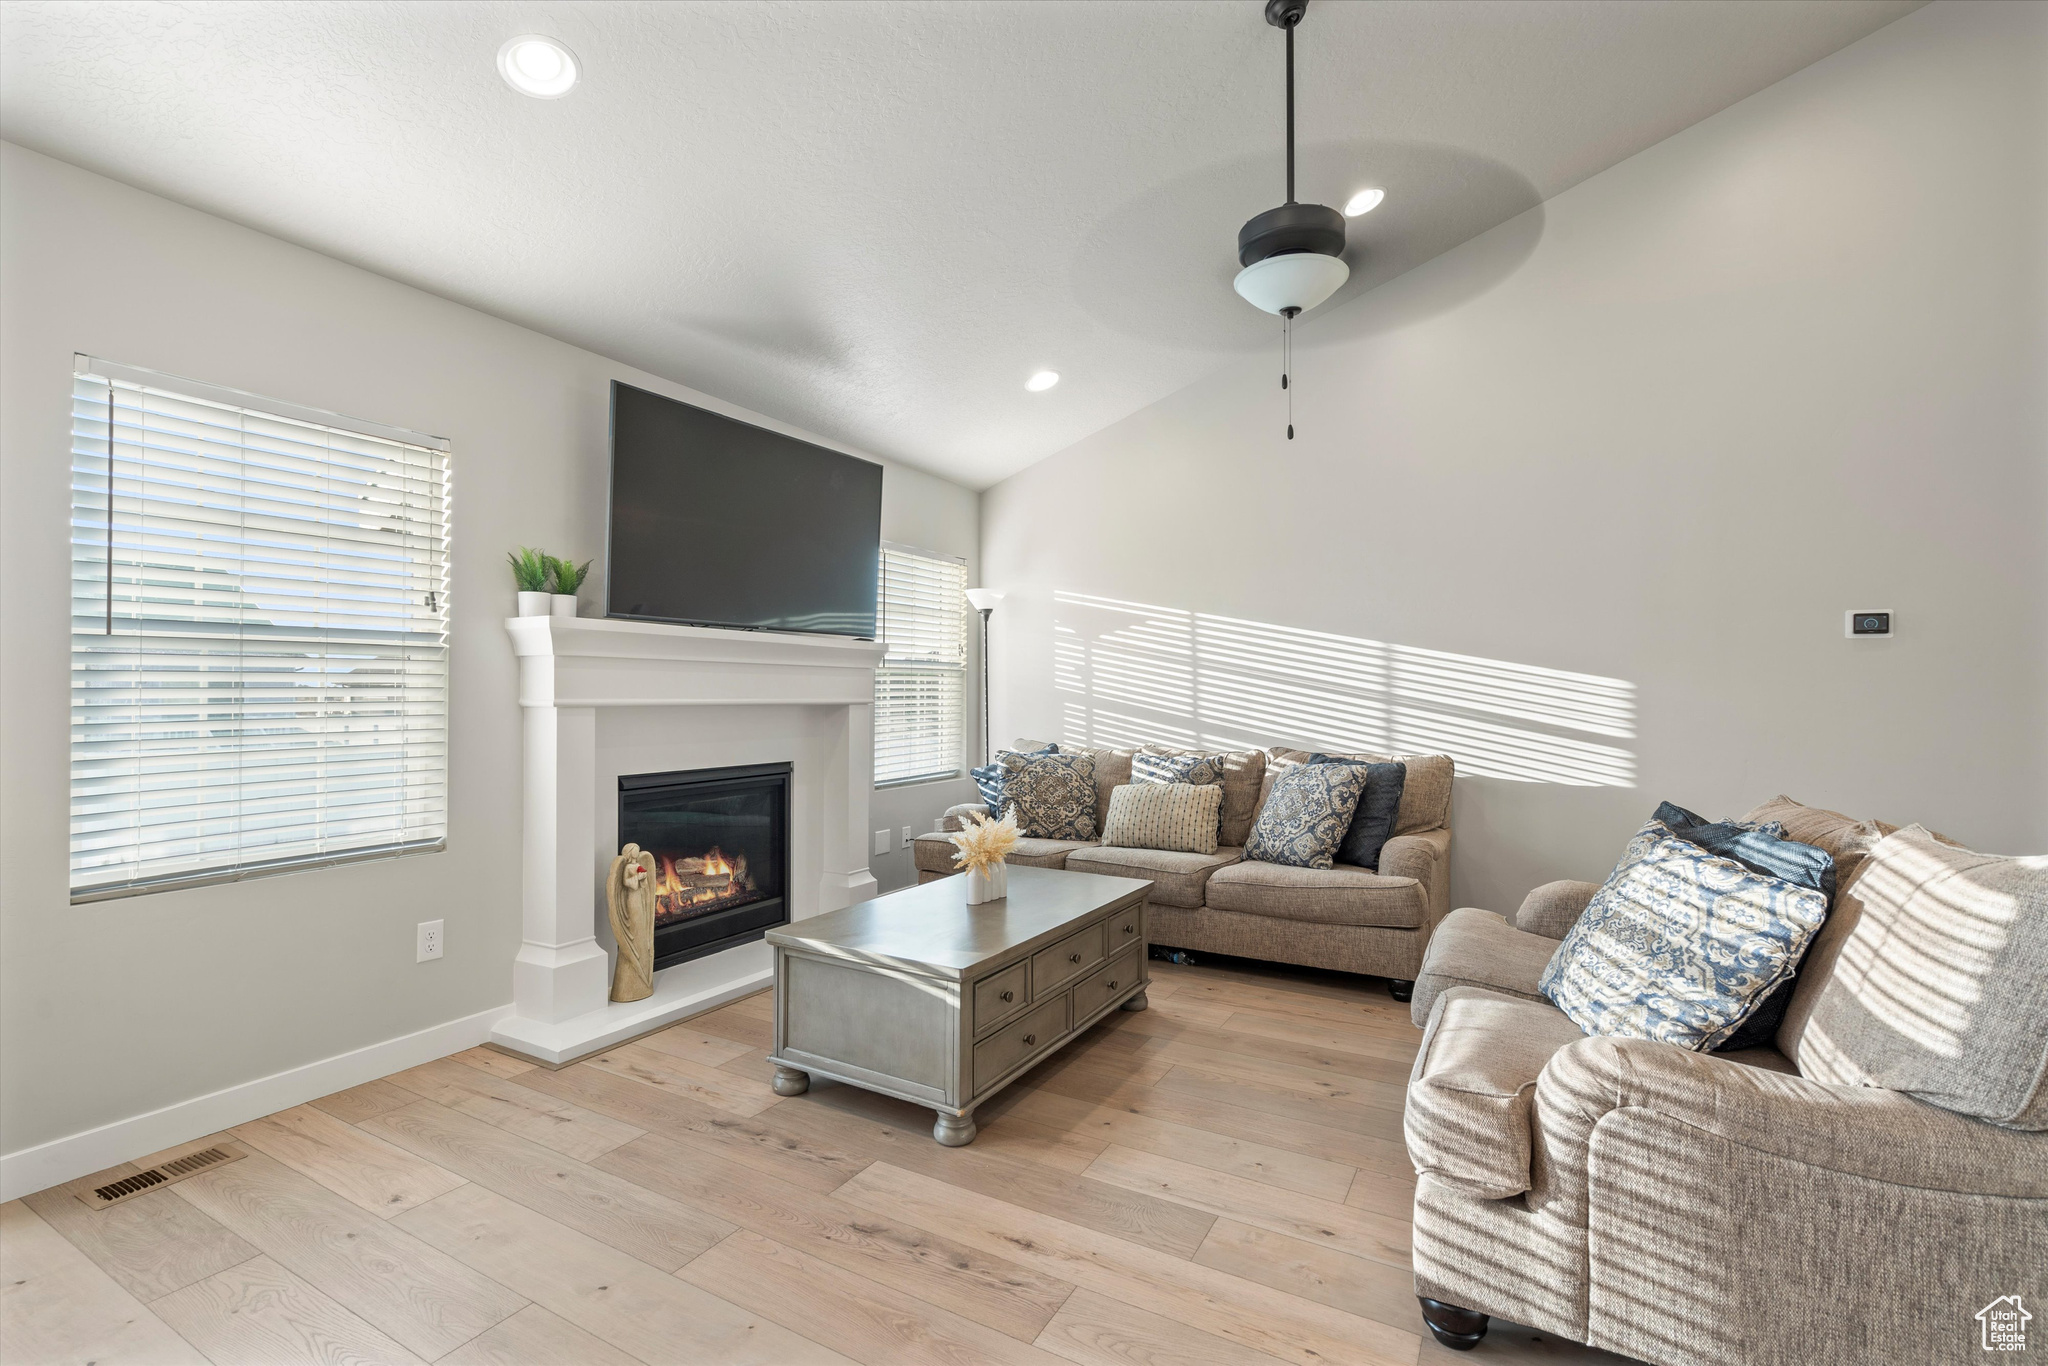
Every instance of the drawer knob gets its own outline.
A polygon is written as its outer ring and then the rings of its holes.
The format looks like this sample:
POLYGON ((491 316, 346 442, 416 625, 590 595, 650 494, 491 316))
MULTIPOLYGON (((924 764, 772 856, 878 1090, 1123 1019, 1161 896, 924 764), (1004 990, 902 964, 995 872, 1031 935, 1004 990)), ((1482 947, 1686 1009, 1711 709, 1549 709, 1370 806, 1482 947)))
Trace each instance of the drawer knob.
POLYGON ((1000 993, 1000 999, 1004 1002, 1011 1002, 1014 998, 1014 991, 1006 990, 1000 993))
POLYGON ((1134 932, 1134 924, 1128 923, 1123 928, 1123 932, 1127 934, 1134 932))
POLYGON ((1079 952, 1069 954, 1069 962, 1078 963, 1082 957, 1079 952))
POLYGON ((1036 1040, 1035 1033, 1023 1036, 1022 1043, 1027 1046, 1034 1045, 1036 1040))
POLYGON ((1107 990, 1112 991, 1116 990, 1119 984, 1114 980, 1112 980, 1107 983, 1107 990))

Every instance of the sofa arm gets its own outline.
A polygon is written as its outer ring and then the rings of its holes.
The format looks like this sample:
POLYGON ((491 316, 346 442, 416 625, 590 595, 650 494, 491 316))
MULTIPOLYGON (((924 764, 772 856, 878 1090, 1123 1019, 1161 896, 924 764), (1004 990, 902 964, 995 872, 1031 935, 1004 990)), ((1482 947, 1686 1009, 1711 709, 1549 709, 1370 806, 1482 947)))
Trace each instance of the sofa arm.
POLYGON ((965 817, 971 814, 985 816, 989 813, 986 805, 978 802, 956 805, 950 808, 944 813, 939 822, 939 832, 944 833, 957 832, 965 827, 965 817))
POLYGON ((1448 911, 1449 855, 1451 832, 1446 826, 1391 838, 1382 847, 1377 871, 1383 876, 1412 878, 1421 884, 1425 895, 1426 928, 1432 928, 1448 911))
POLYGON ((1511 922, 1516 929, 1560 940, 1569 932, 1592 898, 1600 889, 1600 884, 1570 880, 1561 880, 1539 886, 1527 895, 1511 922))
MULTIPOLYGON (((1831 1085, 1649 1040, 1595 1037, 1571 1043, 1551 1057, 1536 1085, 1537 1158, 1545 1173, 1531 1203, 1581 1195, 1594 1132, 1611 1117, 1653 1115, 1761 1157, 1886 1184, 1982 1196, 2048 1200, 2048 1133, 2013 1130, 1970 1119, 1883 1088, 1831 1085)), ((1661 1165, 1654 1155, 1645 1154, 1646 1172, 1661 1165)))

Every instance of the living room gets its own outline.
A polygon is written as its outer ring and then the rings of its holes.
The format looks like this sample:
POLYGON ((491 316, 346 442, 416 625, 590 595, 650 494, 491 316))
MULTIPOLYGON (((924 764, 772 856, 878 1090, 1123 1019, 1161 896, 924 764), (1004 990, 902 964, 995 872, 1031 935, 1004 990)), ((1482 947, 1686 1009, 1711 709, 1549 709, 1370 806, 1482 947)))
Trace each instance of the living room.
POLYGON ((2048 1241, 2048 4, 1946 0, 1443 3, 194 5, 7 0, 0 13, 0 734, 0 1360, 580 1362, 1966 1362, 2028 1349, 2048 1241))

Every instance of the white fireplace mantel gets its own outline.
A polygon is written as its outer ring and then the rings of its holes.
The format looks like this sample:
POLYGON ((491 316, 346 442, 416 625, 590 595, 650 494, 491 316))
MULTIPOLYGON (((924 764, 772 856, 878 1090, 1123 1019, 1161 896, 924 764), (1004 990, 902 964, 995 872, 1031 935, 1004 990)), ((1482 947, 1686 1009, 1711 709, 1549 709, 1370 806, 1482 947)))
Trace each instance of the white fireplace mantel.
POLYGON ((883 650, 877 643, 840 637, 751 632, 602 619, 526 617, 505 621, 518 662, 523 728, 522 946, 514 964, 514 1009, 491 1031, 493 1043, 547 1063, 560 1064, 756 989, 766 982, 765 956, 755 944, 657 972, 654 996, 638 1003, 609 1004, 609 956, 594 932, 603 912, 602 874, 615 850, 598 848, 600 829, 612 829, 598 810, 597 735, 600 708, 779 706, 831 708, 844 714, 823 773, 798 773, 797 782, 821 784, 823 813, 816 912, 836 909, 876 894, 867 863, 865 830, 871 789, 874 674, 883 650), (724 973, 700 966, 735 954, 724 973))

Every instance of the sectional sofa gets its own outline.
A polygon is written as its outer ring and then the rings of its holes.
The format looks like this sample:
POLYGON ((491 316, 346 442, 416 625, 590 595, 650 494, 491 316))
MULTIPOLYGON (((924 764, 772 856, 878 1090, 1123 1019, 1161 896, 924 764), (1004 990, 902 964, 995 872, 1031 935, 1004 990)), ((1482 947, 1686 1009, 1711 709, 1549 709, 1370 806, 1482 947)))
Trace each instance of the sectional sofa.
MULTIPOLYGON (((1167 946, 1388 977, 1396 998, 1406 1000, 1432 932, 1448 910, 1452 760, 1445 755, 1343 756, 1404 762, 1408 770, 1392 838, 1385 844, 1377 870, 1340 864, 1326 871, 1243 860, 1243 847, 1278 771, 1311 758, 1310 751, 1278 748, 1225 752, 1219 847, 1213 855, 1103 846, 1100 842, 1023 838, 1007 862, 1152 880, 1149 918, 1152 942, 1167 946)), ((1137 753, 1176 754, 1193 752, 1149 744, 1141 749, 1094 748, 1097 788, 1096 828, 1103 829, 1112 789, 1131 781, 1132 760, 1137 753)), ((955 874, 952 847, 943 831, 918 837, 913 850, 920 883, 955 874)), ((942 823, 950 831, 981 804, 950 809, 942 823)), ((1043 742, 1019 739, 1013 748, 1024 751, 1043 748, 1043 742)), ((1086 748, 1062 743, 1063 753, 1086 748)))

